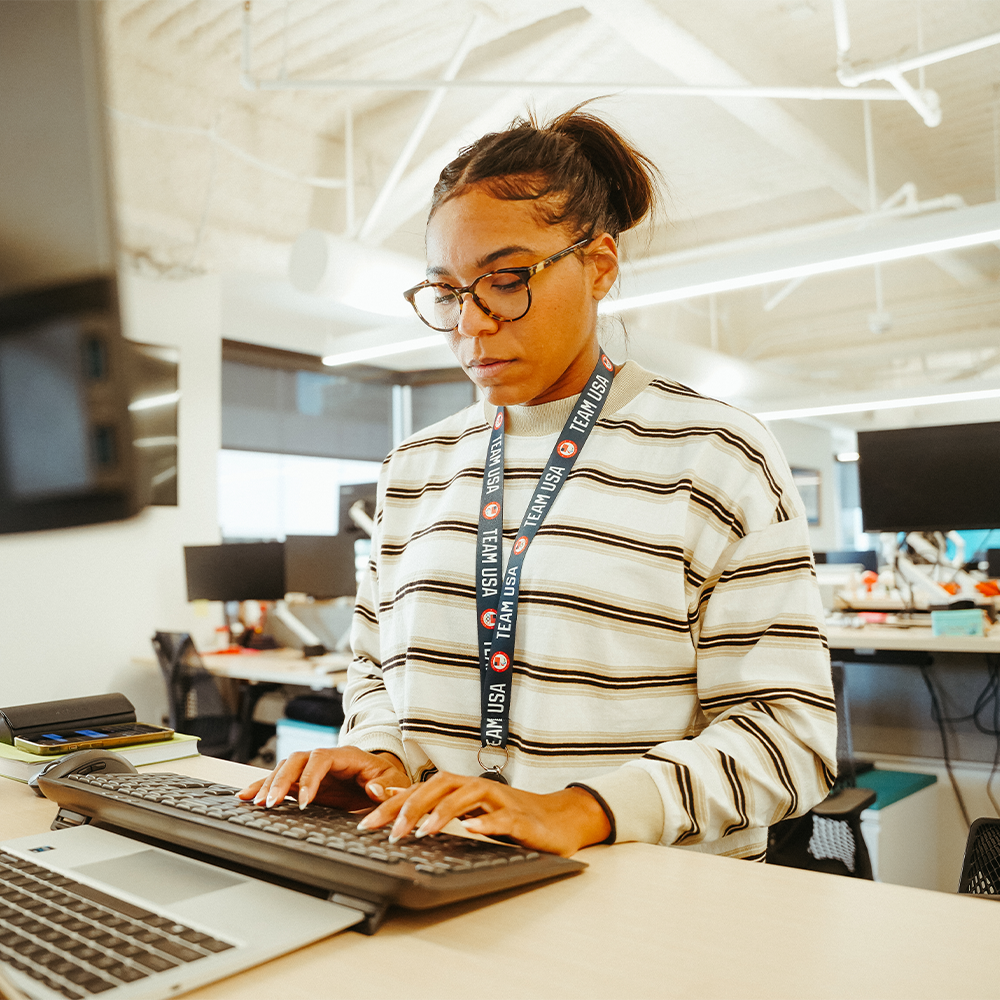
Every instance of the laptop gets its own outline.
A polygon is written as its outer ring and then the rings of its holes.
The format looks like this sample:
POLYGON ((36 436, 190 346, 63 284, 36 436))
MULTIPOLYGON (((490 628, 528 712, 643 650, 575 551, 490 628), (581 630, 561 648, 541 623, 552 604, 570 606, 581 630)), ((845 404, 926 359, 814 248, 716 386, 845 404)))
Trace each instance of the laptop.
POLYGON ((89 825, 26 836, 0 843, 0 977, 6 977, 7 993, 36 1000, 62 1000, 107 994, 110 1000, 158 1000, 233 974, 358 924, 365 915, 355 909, 228 870, 89 825))

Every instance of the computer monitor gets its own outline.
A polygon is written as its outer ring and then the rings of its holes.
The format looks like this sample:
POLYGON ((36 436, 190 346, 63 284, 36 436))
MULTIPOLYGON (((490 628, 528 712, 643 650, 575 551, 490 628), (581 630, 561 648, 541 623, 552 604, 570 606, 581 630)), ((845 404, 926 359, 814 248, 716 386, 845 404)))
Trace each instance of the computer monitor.
POLYGON ((355 539, 367 537, 366 533, 356 525, 349 515, 350 508, 359 501, 363 502, 364 511, 368 517, 374 519, 376 503, 377 483, 364 483, 360 484, 345 484, 340 486, 339 497, 339 522, 338 533, 355 539))
POLYGON ((816 564, 854 564, 861 565, 864 569, 874 572, 878 572, 878 553, 873 550, 839 550, 827 552, 816 552, 814 555, 816 564))
POLYGON ((355 537, 345 534, 321 536, 287 536, 285 540, 285 569, 287 590, 292 593, 302 593, 318 599, 331 599, 344 596, 355 597, 356 591, 355 537))
POLYGON ((860 432, 858 438, 860 495, 864 530, 868 532, 971 530, 1000 527, 1000 422, 981 423, 860 432))
POLYGON ((254 543, 228 543, 220 545, 184 547, 188 601, 203 600, 228 602, 249 600, 272 601, 283 599, 286 593, 285 576, 285 548, 282 542, 258 542, 254 543))

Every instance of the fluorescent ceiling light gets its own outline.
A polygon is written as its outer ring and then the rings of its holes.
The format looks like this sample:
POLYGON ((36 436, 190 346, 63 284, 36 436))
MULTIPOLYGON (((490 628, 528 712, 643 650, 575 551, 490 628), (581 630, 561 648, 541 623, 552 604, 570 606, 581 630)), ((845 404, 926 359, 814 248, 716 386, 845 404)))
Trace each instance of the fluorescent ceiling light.
POLYGON ((758 418, 765 421, 772 421, 864 412, 874 410, 881 410, 1000 398, 1000 388, 993 389, 931 395, 886 400, 858 402, 754 413, 758 418))
POLYGON ((134 412, 164 406, 171 405, 179 401, 181 393, 176 391, 171 393, 148 397, 136 400, 129 404, 128 410, 134 412))
POLYGON ((322 361, 324 365, 332 367, 355 363, 409 352, 426 348, 444 345, 446 341, 443 334, 439 333, 429 336, 349 351, 337 354, 333 354, 323 357, 322 361))
POLYGON ((632 276, 624 275, 621 298, 601 301, 600 311, 607 314, 648 306, 897 260, 1000 241, 1000 201, 906 219, 856 232, 827 236, 763 250, 746 251, 697 262, 659 268, 632 276))
POLYGON ((859 452, 854 451, 852 452, 845 452, 837 453, 835 457, 838 462, 845 463, 851 463, 858 462, 860 458, 859 452))

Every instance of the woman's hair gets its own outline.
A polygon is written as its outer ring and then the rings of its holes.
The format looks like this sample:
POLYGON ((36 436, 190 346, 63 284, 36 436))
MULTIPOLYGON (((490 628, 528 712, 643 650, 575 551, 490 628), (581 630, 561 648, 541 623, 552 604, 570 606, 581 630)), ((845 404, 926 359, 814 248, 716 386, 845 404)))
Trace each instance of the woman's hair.
POLYGON ((444 168, 433 191, 430 216, 444 203, 477 185, 501 200, 532 200, 542 221, 549 225, 562 225, 581 238, 607 232, 614 238, 639 224, 656 207, 659 172, 653 163, 605 121, 581 110, 580 104, 545 125, 539 125, 533 115, 515 120, 505 132, 487 134, 466 148, 444 168))

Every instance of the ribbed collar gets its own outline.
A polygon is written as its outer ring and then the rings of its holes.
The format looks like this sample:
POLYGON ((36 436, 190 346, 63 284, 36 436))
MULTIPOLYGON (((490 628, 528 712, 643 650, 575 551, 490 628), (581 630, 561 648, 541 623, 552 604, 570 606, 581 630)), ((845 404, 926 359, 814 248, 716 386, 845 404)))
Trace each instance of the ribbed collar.
MULTIPOLYGON (((575 404, 577 397, 573 396, 547 403, 535 405, 512 405, 507 407, 507 433, 519 436, 544 436, 559 431, 564 424, 575 404)), ((612 414, 629 403, 648 385, 655 375, 630 360, 626 362, 615 376, 609 396, 602 411, 602 416, 612 414)), ((496 407, 484 401, 484 419, 491 425, 497 411, 496 407)))

